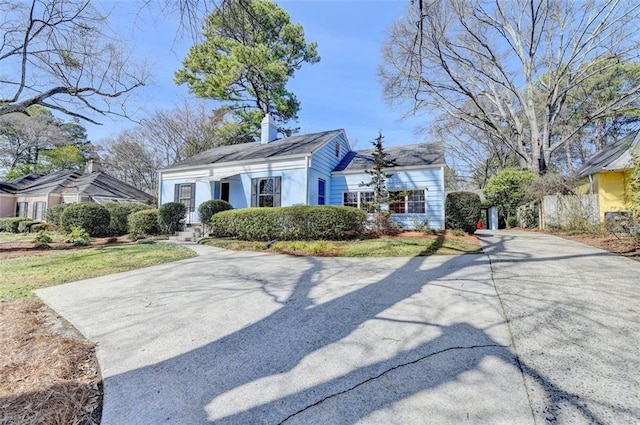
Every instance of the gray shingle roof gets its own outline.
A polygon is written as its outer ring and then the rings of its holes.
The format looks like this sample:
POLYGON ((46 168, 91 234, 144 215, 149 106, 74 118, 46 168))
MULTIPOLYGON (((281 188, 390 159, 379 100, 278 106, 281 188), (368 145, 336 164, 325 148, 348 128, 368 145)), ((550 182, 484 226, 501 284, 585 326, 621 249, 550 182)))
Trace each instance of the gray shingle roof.
POLYGON ((292 136, 276 140, 267 144, 262 144, 258 142, 224 146, 214 148, 172 165, 164 170, 182 167, 260 159, 265 159, 276 158, 280 156, 301 155, 310 154, 340 134, 343 130, 338 129, 324 132, 292 136))
MULTIPOLYGON (((444 165, 444 151, 441 144, 431 143, 424 143, 411 145, 387 147, 384 150, 397 167, 419 166, 436 165, 444 165)), ((361 171, 372 168, 374 163, 373 156, 374 149, 368 149, 355 152, 349 152, 336 167, 334 171, 361 171)))
POLYGON ((9 189, 14 186, 15 190, 10 193, 23 194, 77 193, 88 196, 98 196, 125 199, 133 199, 141 201, 153 201, 152 196, 129 185, 103 172, 85 173, 67 170, 62 170, 42 176, 30 175, 19 179, 1 183, 0 187, 9 189))
POLYGON ((632 133, 604 148, 589 159, 577 172, 577 178, 582 178, 603 171, 608 171, 623 170, 632 167, 632 156, 633 148, 637 147, 640 135, 640 131, 632 133))
POLYGON ((92 196, 109 197, 125 199, 132 199, 144 202, 153 200, 152 196, 103 172, 96 172, 88 174, 81 174, 73 180, 73 184, 67 185, 60 193, 78 193, 92 196))

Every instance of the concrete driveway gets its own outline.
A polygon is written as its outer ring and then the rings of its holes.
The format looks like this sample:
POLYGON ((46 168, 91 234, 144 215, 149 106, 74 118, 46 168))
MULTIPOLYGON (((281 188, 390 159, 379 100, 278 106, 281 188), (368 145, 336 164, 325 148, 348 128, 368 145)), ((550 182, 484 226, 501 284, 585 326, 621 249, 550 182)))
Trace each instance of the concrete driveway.
POLYGON ((201 256, 175 263, 39 290, 38 295, 96 343, 105 386, 103 424, 209 423, 234 424, 341 424, 546 423, 630 423, 640 417, 638 390, 638 280, 640 264, 546 235, 497 232, 482 234, 487 255, 381 259, 302 258, 255 253, 232 252, 197 246, 201 256), (560 273, 572 270, 580 276, 567 277, 560 273))
POLYGON ((490 257, 494 274, 496 288, 501 298, 512 331, 516 349, 522 363, 527 389, 538 423, 581 424, 640 424, 640 263, 592 247, 539 233, 510 231, 501 231, 492 233, 480 233, 484 250, 490 257))

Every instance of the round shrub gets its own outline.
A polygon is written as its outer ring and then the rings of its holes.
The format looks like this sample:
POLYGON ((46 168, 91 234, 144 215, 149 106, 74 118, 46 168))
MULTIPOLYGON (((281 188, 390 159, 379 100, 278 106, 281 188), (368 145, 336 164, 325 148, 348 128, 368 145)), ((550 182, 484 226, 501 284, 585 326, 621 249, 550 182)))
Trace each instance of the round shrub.
POLYGON ((252 208, 224 211, 214 215, 211 220, 211 232, 214 236, 223 237, 231 237, 243 240, 265 241, 274 240, 341 240, 355 238, 361 235, 365 232, 367 217, 366 212, 351 207, 335 206, 293 206, 291 207, 265 208, 252 208))
POLYGON ((141 203, 129 202, 109 202, 104 204, 110 214, 109 235, 119 236, 127 234, 128 230, 128 216, 132 213, 150 209, 150 206, 141 203))
POLYGON ((445 227, 448 229, 461 229, 469 234, 473 234, 476 230, 477 223, 480 219, 481 215, 481 201, 478 194, 470 192, 452 192, 447 195, 445 205, 445 227))
POLYGON ((160 226, 160 230, 165 233, 172 234, 182 229, 187 211, 187 207, 183 204, 178 202, 170 202, 160 206, 158 210, 158 222, 160 226))
POLYGON ((159 233, 158 214, 158 209, 147 209, 131 213, 128 217, 128 231, 132 236, 152 235, 156 235, 159 233))
POLYGON ((57 204, 52 206, 46 210, 45 215, 45 221, 50 224, 59 227, 61 224, 61 219, 63 211, 67 208, 74 204, 65 203, 57 204))
POLYGON ((220 212, 233 209, 233 207, 228 202, 221 200, 210 200, 202 203, 198 208, 199 221, 205 225, 209 226, 212 216, 220 212))
POLYGON ((66 232, 70 232, 72 227, 75 226, 82 228, 91 236, 103 236, 107 234, 110 221, 110 213, 104 206, 90 202, 85 203, 74 204, 65 209, 61 218, 61 227, 66 232))
POLYGON ((72 244, 75 246, 86 246, 90 245, 91 241, 90 235, 84 228, 77 226, 71 226, 68 233, 63 240, 63 242, 72 244))

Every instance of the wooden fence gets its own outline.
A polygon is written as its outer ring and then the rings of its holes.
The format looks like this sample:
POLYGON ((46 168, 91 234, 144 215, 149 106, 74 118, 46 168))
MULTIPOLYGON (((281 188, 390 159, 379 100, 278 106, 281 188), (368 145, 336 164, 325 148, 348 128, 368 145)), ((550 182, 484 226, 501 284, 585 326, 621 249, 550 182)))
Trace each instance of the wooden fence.
POLYGON ((542 229, 555 228, 575 228, 582 227, 586 224, 595 225, 599 224, 599 213, 598 198, 596 194, 590 195, 556 195, 544 196, 539 213, 539 224, 542 229))

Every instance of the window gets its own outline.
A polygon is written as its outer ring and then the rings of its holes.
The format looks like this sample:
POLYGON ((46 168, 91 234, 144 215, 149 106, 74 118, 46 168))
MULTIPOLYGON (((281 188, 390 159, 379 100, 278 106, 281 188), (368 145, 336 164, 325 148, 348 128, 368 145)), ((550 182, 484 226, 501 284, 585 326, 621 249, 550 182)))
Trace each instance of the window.
POLYGON ((336 140, 335 143, 335 154, 336 158, 338 158, 340 157, 340 153, 341 147, 340 141, 336 140))
POLYGON ((358 192, 345 192, 343 195, 343 205, 351 207, 358 208, 358 192))
POLYGON ((374 212, 374 193, 372 192, 360 192, 360 199, 359 208, 366 211, 370 213, 374 212))
POLYGON ((221 197, 220 195, 221 200, 228 202, 229 202, 229 182, 222 182, 221 185, 221 197))
POLYGON ((409 191, 394 191, 390 192, 390 196, 391 200, 389 206, 389 212, 396 214, 422 214, 426 213, 426 203, 425 190, 413 190, 409 191))
POLYGON ((27 218, 28 204, 27 202, 18 202, 17 205, 17 217, 27 218))
POLYGON ((374 199, 374 193, 369 191, 365 192, 343 192, 343 205, 358 208, 364 210, 368 212, 372 212, 373 208, 372 204, 374 199))
POLYGON ((318 205, 325 205, 325 201, 326 197, 325 192, 326 194, 326 184, 325 180, 321 179, 318 179, 318 205))
POLYGON ((38 220, 44 220, 45 216, 46 202, 35 202, 34 206, 33 215, 33 219, 38 220))
POLYGON ((256 178, 252 179, 252 192, 251 207, 279 207, 281 204, 281 195, 280 191, 281 179, 280 177, 269 177, 265 178, 256 178))
POLYGON ((184 184, 176 184, 174 191, 174 201, 182 203, 187 207, 187 210, 192 212, 195 211, 195 183, 188 183, 184 184))

